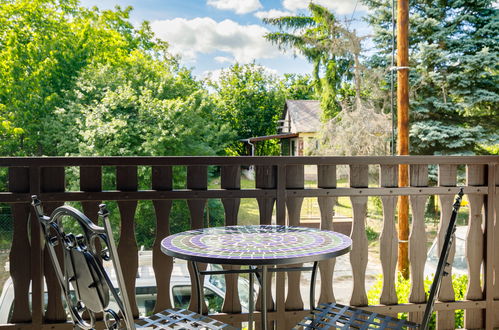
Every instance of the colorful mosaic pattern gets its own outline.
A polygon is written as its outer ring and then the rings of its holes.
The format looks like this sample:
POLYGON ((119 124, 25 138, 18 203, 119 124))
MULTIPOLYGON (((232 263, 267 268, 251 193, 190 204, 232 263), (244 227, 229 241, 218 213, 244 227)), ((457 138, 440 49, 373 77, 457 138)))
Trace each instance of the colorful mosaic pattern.
POLYGON ((321 260, 343 254, 349 251, 351 243, 350 238, 340 233, 312 228, 269 225, 258 225, 254 226, 232 226, 207 228, 188 231, 169 236, 162 241, 162 250, 165 254, 180 258, 196 261, 241 264, 267 264, 276 264, 276 260, 282 263, 303 262, 321 260))

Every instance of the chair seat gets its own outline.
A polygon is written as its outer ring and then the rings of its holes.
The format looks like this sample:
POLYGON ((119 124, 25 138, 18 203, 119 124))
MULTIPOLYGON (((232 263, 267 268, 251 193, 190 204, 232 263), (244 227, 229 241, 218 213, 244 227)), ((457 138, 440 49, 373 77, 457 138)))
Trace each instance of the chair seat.
POLYGON ((142 318, 135 323, 137 328, 162 329, 211 329, 209 330, 222 329, 227 330, 236 328, 200 314, 185 309, 171 308, 144 318, 142 318))
POLYGON ((380 314, 367 311, 361 309, 334 303, 323 303, 314 309, 311 313, 298 323, 295 329, 349 329, 353 328, 364 329, 392 329, 419 328, 418 324, 405 320, 403 320, 380 314))

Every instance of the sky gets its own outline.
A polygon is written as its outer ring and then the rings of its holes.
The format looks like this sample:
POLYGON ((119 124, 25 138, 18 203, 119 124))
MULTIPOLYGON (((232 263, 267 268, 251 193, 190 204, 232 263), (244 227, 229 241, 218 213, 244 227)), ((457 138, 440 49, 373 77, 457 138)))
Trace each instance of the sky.
MULTIPOLYGON (((81 5, 89 7, 96 6, 101 9, 112 9, 118 5, 122 7, 132 6, 131 21, 136 27, 144 20, 149 21, 156 36, 168 42, 172 53, 180 55, 182 64, 193 70, 194 75, 200 78, 211 76, 215 79, 221 70, 230 66, 237 62, 242 64, 254 62, 266 68, 269 73, 280 75, 285 73, 310 74, 313 66, 302 57, 291 51, 282 51, 276 46, 265 40, 264 35, 277 29, 262 22, 262 18, 301 14, 307 14, 307 7, 310 0, 81 0, 81 5)), ((370 33, 369 27, 361 18, 367 14, 366 9, 359 0, 315 0, 314 2, 330 9, 341 19, 354 19, 350 27, 355 28, 360 35, 366 35, 370 33)))

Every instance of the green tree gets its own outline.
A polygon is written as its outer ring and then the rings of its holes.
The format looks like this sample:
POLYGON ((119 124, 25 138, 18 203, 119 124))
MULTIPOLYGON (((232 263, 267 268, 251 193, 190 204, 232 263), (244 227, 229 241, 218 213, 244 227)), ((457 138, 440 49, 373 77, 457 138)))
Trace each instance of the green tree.
POLYGON ((56 155, 57 153, 47 141, 45 128, 53 123, 55 109, 63 103, 64 92, 73 88, 76 78, 81 70, 91 63, 117 63, 135 49, 163 54, 166 48, 165 44, 153 40, 148 24, 144 23, 139 29, 135 29, 128 20, 131 8, 100 11, 96 8, 88 9, 78 6, 77 0, 0 0, 0 80, 0 119, 2 123, 0 133, 3 138, 0 153, 6 155, 56 155))
MULTIPOLYGON (((499 123, 499 11, 492 0, 481 0, 471 1, 449 0, 450 1, 436 1, 410 2, 410 38, 411 128, 410 132, 411 144, 411 153, 418 154, 485 152, 480 145, 498 144, 497 128, 499 123)), ((364 0, 371 9, 369 21, 374 28, 375 35, 373 39, 379 51, 370 61, 373 66, 387 67, 390 44, 390 0, 364 0)))
POLYGON ((144 53, 137 51, 132 53, 121 64, 97 64, 86 67, 76 81, 75 88, 65 94, 66 104, 56 110, 56 115, 61 127, 54 127, 55 131, 67 131, 65 135, 51 142, 56 146, 60 144, 60 150, 70 150, 73 154, 90 155, 118 155, 122 156, 145 155, 151 156, 168 155, 213 155, 222 153, 227 142, 233 138, 228 125, 217 121, 214 115, 215 105, 199 82, 195 81, 188 70, 177 68, 166 62, 154 59, 144 53))
POLYGON ((316 89, 321 97, 324 119, 330 119, 341 111, 341 104, 351 97, 351 89, 356 93, 356 98, 360 100, 360 55, 362 38, 357 37, 355 33, 349 30, 338 21, 333 13, 328 11, 325 7, 316 4, 310 3, 309 8, 311 16, 289 16, 276 18, 264 19, 264 22, 278 27, 280 31, 267 34, 267 39, 283 48, 292 48, 304 55, 313 65, 313 75, 316 89), (355 76, 355 88, 350 84, 355 76))
POLYGON ((318 98, 317 94, 315 90, 313 81, 310 75, 288 74, 284 74, 284 77, 281 81, 282 87, 285 91, 286 99, 297 100, 312 100, 318 98))
MULTIPOLYGON (((209 84, 217 91, 214 96, 216 103, 215 114, 221 122, 229 123, 230 127, 236 132, 236 140, 259 136, 277 134, 277 122, 283 109, 285 96, 278 79, 265 72, 264 68, 253 63, 244 65, 236 64, 223 71, 218 81, 213 81, 209 84)), ((276 141, 264 141, 256 144, 256 155, 262 155, 277 154, 279 149, 276 141)), ((235 142, 228 149, 228 153, 240 155, 247 153, 242 142, 235 142)))

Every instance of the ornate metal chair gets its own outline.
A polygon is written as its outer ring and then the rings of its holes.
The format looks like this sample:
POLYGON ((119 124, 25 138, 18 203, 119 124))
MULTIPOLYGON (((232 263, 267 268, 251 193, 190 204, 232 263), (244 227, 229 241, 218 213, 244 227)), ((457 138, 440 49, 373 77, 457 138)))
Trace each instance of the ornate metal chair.
POLYGON ((233 329, 233 327, 210 318, 184 309, 169 309, 151 316, 134 321, 114 240, 108 216, 108 212, 104 204, 100 205, 99 217, 103 220, 104 227, 97 226, 81 212, 71 206, 62 206, 55 209, 50 216, 44 215, 41 203, 36 196, 32 196, 32 204, 43 231, 47 248, 59 283, 73 322, 76 329, 94 329, 97 313, 103 313, 103 320, 107 329, 133 329, 137 328, 162 329, 170 328, 177 329, 233 329), (73 218, 81 228, 83 234, 75 235, 71 233, 65 233, 62 222, 63 217, 73 218), (120 292, 115 289, 102 263, 103 260, 112 262, 117 279, 120 292), (118 312, 109 308, 111 294, 118 305, 118 312), (58 257, 55 246, 62 245, 62 257, 58 257), (99 240, 103 248, 98 250, 96 244, 99 240))
POLYGON ((421 325, 416 323, 356 308, 335 303, 325 303, 321 304, 317 307, 296 326, 295 329, 349 329, 353 328, 366 329, 397 329, 414 328, 426 330, 429 324, 430 318, 432 314, 435 301, 440 287, 442 276, 448 275, 444 270, 449 264, 447 261, 451 245, 454 239, 457 214, 460 207, 463 194, 463 189, 461 188, 455 201, 450 221, 447 228, 434 279, 430 289, 429 295, 421 325))

